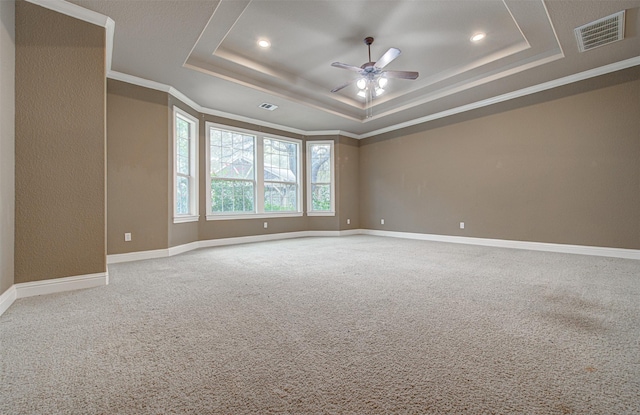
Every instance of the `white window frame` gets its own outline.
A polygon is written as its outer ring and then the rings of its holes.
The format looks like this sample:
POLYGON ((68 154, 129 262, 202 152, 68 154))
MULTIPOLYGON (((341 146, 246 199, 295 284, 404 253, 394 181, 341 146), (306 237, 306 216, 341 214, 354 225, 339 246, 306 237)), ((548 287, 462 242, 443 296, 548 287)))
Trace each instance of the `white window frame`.
POLYGON ((306 146, 306 165, 307 179, 306 183, 307 191, 307 216, 335 216, 335 184, 336 180, 335 173, 335 142, 332 140, 319 140, 315 141, 307 141, 306 146), (330 172, 331 176, 330 191, 331 205, 329 211, 319 211, 313 210, 312 195, 312 177, 311 170, 312 166, 311 161, 311 151, 309 147, 313 145, 330 145, 330 172))
POLYGON ((247 219, 268 218, 299 217, 303 215, 302 208, 302 195, 303 181, 301 176, 302 168, 302 141, 297 139, 270 134, 266 134, 256 131, 228 126, 207 121, 205 124, 206 134, 205 142, 206 152, 205 166, 206 204, 206 218, 208 221, 217 220, 228 220, 247 219), (210 162, 211 158, 210 145, 210 134, 211 128, 213 128, 255 136, 256 140, 254 150, 254 157, 255 163, 254 167, 255 175, 254 212, 217 213, 212 212, 210 192, 211 186, 210 162), (296 211, 292 212, 264 212, 264 139, 273 139, 281 141, 285 141, 297 144, 298 154, 297 172, 296 173, 298 189, 297 190, 297 204, 296 211))
POLYGON ((174 105, 172 122, 173 126, 173 218, 173 223, 195 222, 199 220, 199 183, 198 176, 199 132, 199 121, 200 120, 174 105), (178 143, 177 130, 177 118, 181 118, 190 124, 190 131, 193 135, 189 137, 190 143, 190 168, 189 181, 190 185, 189 194, 190 199, 189 214, 177 214, 177 177, 182 175, 178 173, 177 158, 177 147, 178 143))

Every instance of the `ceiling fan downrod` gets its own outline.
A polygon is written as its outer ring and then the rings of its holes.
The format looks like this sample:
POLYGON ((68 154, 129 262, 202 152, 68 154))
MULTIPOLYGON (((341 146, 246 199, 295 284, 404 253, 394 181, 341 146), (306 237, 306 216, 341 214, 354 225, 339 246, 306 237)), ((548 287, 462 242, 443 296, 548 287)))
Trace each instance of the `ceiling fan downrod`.
POLYGON ((368 62, 372 62, 371 59, 371 51, 370 47, 374 40, 374 38, 372 37, 367 37, 364 39, 364 43, 368 46, 368 62))

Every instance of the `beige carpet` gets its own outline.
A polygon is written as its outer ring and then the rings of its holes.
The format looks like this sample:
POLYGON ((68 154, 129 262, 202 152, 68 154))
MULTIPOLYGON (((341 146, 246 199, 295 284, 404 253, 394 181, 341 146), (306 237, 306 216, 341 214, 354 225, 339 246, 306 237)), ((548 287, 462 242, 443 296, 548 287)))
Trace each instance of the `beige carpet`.
POLYGON ((205 249, 170 258, 109 266, 111 284, 107 287, 18 300, 0 319, 0 414, 273 414, 640 414, 640 261, 458 245, 367 236, 336 238, 312 238, 205 249))

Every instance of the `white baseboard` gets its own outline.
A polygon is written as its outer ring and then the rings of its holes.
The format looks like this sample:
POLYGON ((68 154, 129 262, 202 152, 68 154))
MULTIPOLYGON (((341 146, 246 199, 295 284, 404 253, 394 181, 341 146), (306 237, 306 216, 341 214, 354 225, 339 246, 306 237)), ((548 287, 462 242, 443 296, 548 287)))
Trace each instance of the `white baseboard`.
POLYGON ((111 264, 151 259, 160 258, 169 256, 169 249, 158 249, 156 250, 138 251, 129 253, 115 254, 107 255, 107 264, 111 264))
POLYGON ((304 231, 281 233, 214 239, 197 241, 164 249, 153 250, 119 254, 115 254, 107 255, 107 264, 111 264, 134 261, 167 257, 202 248, 232 245, 279 240, 308 237, 331 237, 353 235, 361 233, 359 229, 354 230, 332 231, 304 231))
POLYGON ((359 233, 368 235, 392 237, 408 239, 465 244, 495 247, 519 249, 563 253, 631 259, 640 260, 640 250, 616 248, 587 246, 536 242, 467 237, 429 234, 362 229, 359 233))
POLYGON ((199 241, 199 248, 233 245, 239 244, 260 242, 308 237, 332 237, 343 236, 351 234, 359 233, 359 230, 348 230, 346 231, 303 231, 250 236, 229 238, 225 238, 210 240, 199 241))
POLYGON ((98 273, 52 279, 14 284, 16 290, 17 298, 22 298, 55 293, 80 289, 92 288, 107 285, 109 281, 108 272, 98 273))
MULTIPOLYGON (((547 243, 481 238, 403 232, 362 229, 339 231, 305 231, 197 241, 165 249, 107 255, 108 264, 166 257, 175 255, 201 248, 307 237, 331 237, 363 234, 368 235, 420 240, 508 248, 563 253, 598 256, 640 260, 640 250, 616 248, 547 243)), ((109 281, 108 272, 100 273, 46 280, 15 284, 0 295, 0 316, 4 313, 16 299, 32 296, 108 285, 109 281)))
POLYGON ((17 298, 17 295, 15 285, 13 285, 3 293, 0 297, 0 316, 10 307, 17 298))
MULTIPOLYGON (((167 253, 165 256, 172 256, 191 251, 197 249, 201 247, 201 241, 195 241, 193 242, 168 248, 167 253)), ((109 260, 109 255, 107 260, 108 262, 109 260)))
POLYGON ((82 289, 91 288, 108 285, 109 281, 108 272, 98 273, 52 279, 14 284, 0 296, 0 316, 13 304, 16 299, 28 297, 82 289))
POLYGON ((551 252, 633 259, 640 260, 640 250, 603 247, 535 242, 455 236, 363 229, 355 229, 340 231, 305 231, 259 235, 197 241, 165 249, 107 255, 107 264, 167 257, 202 248, 289 239, 307 237, 329 237, 353 235, 359 234, 431 241, 485 246, 551 252))

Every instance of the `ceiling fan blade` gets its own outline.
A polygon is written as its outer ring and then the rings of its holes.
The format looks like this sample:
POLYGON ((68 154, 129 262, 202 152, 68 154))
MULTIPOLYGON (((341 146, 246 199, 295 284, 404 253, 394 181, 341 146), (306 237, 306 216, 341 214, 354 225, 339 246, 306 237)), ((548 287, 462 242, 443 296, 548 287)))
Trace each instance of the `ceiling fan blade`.
POLYGON ((359 73, 363 70, 359 67, 339 62, 334 62, 330 65, 334 67, 350 70, 359 73))
POLYGON ((351 80, 331 90, 332 93, 336 92, 348 86, 356 81, 355 79, 353 80, 351 80))
POLYGON ((391 47, 384 55, 383 54, 380 58, 375 64, 374 66, 379 69, 383 68, 395 59, 401 54, 401 49, 391 47))
POLYGON ((383 71, 384 76, 388 78, 392 78, 407 79, 413 80, 417 78, 420 74, 418 72, 408 71, 383 71))

